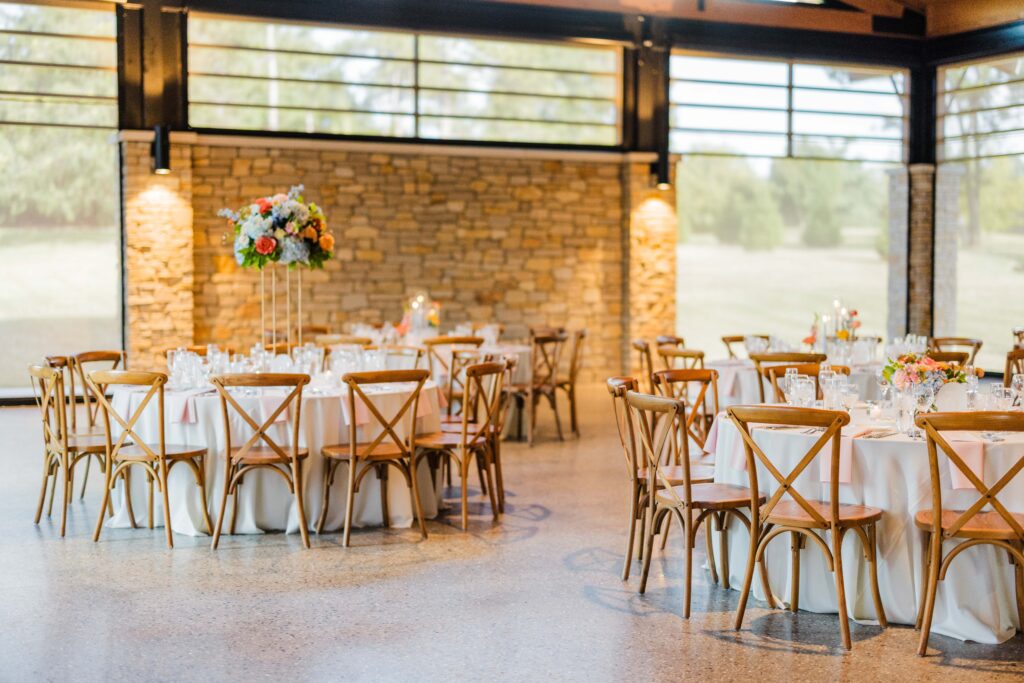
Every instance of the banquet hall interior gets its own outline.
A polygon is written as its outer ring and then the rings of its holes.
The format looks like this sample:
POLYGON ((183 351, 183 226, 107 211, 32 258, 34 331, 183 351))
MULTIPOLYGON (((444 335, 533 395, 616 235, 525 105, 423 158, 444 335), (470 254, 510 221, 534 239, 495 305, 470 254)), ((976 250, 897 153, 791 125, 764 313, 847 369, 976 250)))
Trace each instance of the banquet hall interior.
POLYGON ((743 678, 1024 680, 1024 1, 997 0, 0 0, 0 340, 0 578, 0 681, 478 680, 739 680, 743 678))

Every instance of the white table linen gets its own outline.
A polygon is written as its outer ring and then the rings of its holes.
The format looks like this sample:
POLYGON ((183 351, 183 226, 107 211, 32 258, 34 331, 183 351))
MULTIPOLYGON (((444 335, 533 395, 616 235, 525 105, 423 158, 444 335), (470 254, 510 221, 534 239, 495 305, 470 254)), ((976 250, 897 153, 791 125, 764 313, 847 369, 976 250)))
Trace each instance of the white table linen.
MULTIPOLYGON (((220 399, 217 393, 165 392, 165 441, 169 444, 208 448, 205 464, 207 501, 211 518, 215 525, 223 489, 225 436, 220 399)), ((307 387, 301 403, 300 447, 308 448, 310 454, 303 462, 303 487, 307 528, 313 528, 321 511, 323 478, 327 466, 321 454, 322 446, 349 442, 348 390, 315 395, 307 387)), ((296 501, 280 475, 264 470, 249 471, 238 490, 238 514, 235 530, 238 534, 262 533, 265 529, 298 533, 299 525, 296 501)), ((169 493, 173 531, 194 536, 206 534, 198 488, 187 466, 176 465, 170 475, 169 493)), ((380 483, 372 473, 364 479, 356 496, 353 526, 381 526, 380 483)), ((389 521, 393 527, 410 527, 413 522, 413 508, 404 477, 391 471, 388 480, 389 521)), ((438 432, 443 400, 436 385, 429 381, 421 391, 416 433, 438 432)), ((394 385, 370 385, 364 389, 383 416, 390 419, 409 396, 413 384, 394 385)), ((339 530, 344 523, 347 477, 337 475, 331 490, 330 508, 324 529, 339 530)), ((430 519, 438 514, 438 497, 425 458, 417 471, 423 513, 430 519)), ((131 477, 133 510, 138 525, 147 525, 145 473, 135 467, 131 477)), ((133 429, 152 446, 158 442, 158 411, 155 399, 146 408, 133 429)), ((144 393, 125 388, 115 388, 111 405, 125 417, 141 403, 144 393)), ((123 482, 119 481, 112 497, 116 514, 106 522, 108 527, 122 528, 131 526, 124 500, 123 482)), ((276 408, 259 396, 235 396, 237 401, 260 423, 276 408)), ((233 446, 241 446, 252 434, 252 430, 233 410, 230 414, 233 446)), ((291 418, 278 422, 270 430, 273 439, 286 450, 290 444, 291 418)), ((374 422, 374 428, 359 427, 359 441, 371 440, 381 431, 374 422)), ((157 492, 154 507, 154 526, 163 526, 163 506, 157 492)), ((229 497, 223 532, 229 528, 232 501, 229 497)), ((405 418, 395 431, 403 438, 407 433, 405 418)))
MULTIPOLYGON (((878 578, 881 597, 889 622, 914 625, 920 598, 926 584, 921 561, 927 549, 924 533, 915 526, 914 517, 919 510, 932 508, 927 443, 898 435, 879 439, 853 439, 851 483, 839 485, 841 503, 878 507, 884 514, 878 525, 878 578)), ((1000 643, 1012 637, 1017 624, 1013 568, 1004 552, 985 546, 969 549, 954 560, 944 581, 939 583, 932 633, 983 643, 1000 643)), ((819 548, 809 543, 801 554, 800 609, 831 614, 837 612, 834 579, 819 548)), ((876 624, 868 570, 857 535, 848 534, 842 547, 848 612, 854 620, 876 624)), ((792 430, 753 430, 754 439, 783 474, 788 474, 819 436, 792 430)), ((717 421, 715 482, 749 485, 748 472, 735 466, 744 447, 738 430, 723 412, 717 421)), ((788 537, 772 540, 766 555, 771 587, 780 604, 788 601, 791 566, 788 537)), ((985 443, 984 480, 993 485, 1024 450, 1024 439, 1013 435, 1001 443, 985 443)), ((735 589, 742 585, 750 540, 744 527, 733 522, 729 534, 730 582, 735 589)), ((947 509, 965 509, 977 499, 977 493, 952 487, 948 461, 940 455, 943 506, 947 509)), ((796 483, 798 491, 809 499, 828 500, 829 491, 816 462, 803 471, 796 483)), ((1024 512, 1024 477, 1019 477, 998 496, 1012 512, 1024 512)), ((758 463, 758 479, 763 493, 771 495, 778 482, 758 463)), ((755 577, 752 594, 762 601, 765 597, 759 581, 755 577)), ((855 434, 867 427, 866 420, 843 431, 855 434)), ((946 553, 959 541, 948 541, 943 545, 946 553)))
MULTIPOLYGON (((765 387, 764 394, 766 402, 772 402, 774 391, 769 383, 761 377, 749 359, 724 359, 706 362, 706 368, 717 370, 719 374, 718 385, 720 409, 733 405, 747 405, 760 403, 761 399, 757 384, 762 381, 765 387)), ((858 388, 858 393, 861 400, 879 400, 880 392, 876 378, 882 364, 875 363, 867 365, 853 366, 848 380, 858 388)))

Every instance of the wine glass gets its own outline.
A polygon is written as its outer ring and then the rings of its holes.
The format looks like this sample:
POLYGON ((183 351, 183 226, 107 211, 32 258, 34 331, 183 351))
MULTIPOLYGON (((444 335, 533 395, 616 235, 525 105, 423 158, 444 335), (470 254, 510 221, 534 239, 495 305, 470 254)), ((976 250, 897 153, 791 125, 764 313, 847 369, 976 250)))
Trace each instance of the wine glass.
POLYGON ((853 384, 846 384, 840 387, 839 396, 840 401, 844 409, 848 412, 850 412, 856 404, 859 399, 859 392, 857 386, 853 384))
POLYGON ((1010 386, 1015 396, 1015 403, 1019 409, 1023 407, 1022 403, 1024 403, 1024 374, 1018 373, 1013 375, 1010 386))
MULTIPOLYGON (((935 397, 935 393, 932 386, 924 384, 919 384, 913 389, 914 407, 914 418, 916 424, 916 416, 921 413, 926 413, 930 411, 935 397)), ((917 439, 922 437, 921 431, 915 428, 913 438, 917 439)))

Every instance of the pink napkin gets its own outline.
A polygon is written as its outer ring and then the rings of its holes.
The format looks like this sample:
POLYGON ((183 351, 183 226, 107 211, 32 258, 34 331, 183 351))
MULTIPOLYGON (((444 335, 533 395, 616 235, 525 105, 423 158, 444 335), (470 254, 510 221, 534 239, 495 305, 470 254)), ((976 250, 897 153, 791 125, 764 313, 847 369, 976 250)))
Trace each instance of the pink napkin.
MULTIPOLYGON (((957 454, 974 474, 980 479, 984 480, 984 442, 965 434, 957 437, 947 436, 947 440, 954 449, 957 454)), ((974 486, 963 472, 947 458, 948 465, 950 470, 950 479, 953 489, 975 490, 974 486)))
MULTIPOLYGON (((265 420, 277 410, 287 396, 287 392, 271 391, 264 391, 258 397, 263 419, 265 420)), ((285 409, 278 414, 274 420, 274 424, 288 421, 289 417, 289 410, 285 409)))
MULTIPOLYGON (((872 431, 871 429, 867 429, 850 436, 841 434, 839 454, 839 484, 852 484, 852 465, 854 440, 872 431)), ((829 483, 831 479, 831 446, 827 443, 817 457, 819 462, 819 475, 821 483, 829 483)))
POLYGON ((176 423, 193 424, 197 422, 198 413, 195 401, 195 397, 207 393, 211 393, 211 389, 195 389, 191 390, 178 392, 169 392, 165 393, 166 409, 170 416, 171 422, 176 423))
POLYGON ((719 372, 718 388, 721 395, 731 397, 736 396, 736 389, 738 373, 739 368, 726 366, 727 367, 718 367, 714 368, 719 372))

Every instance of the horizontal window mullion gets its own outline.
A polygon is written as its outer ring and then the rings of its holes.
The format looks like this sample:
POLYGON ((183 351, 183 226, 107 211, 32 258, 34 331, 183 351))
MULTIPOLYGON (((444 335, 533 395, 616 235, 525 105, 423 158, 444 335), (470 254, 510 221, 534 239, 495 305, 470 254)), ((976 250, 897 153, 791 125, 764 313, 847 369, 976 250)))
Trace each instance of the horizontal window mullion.
POLYGON ((31 61, 9 60, 0 59, 0 66, 7 65, 34 66, 38 67, 61 68, 95 71, 117 72, 117 66, 98 66, 92 65, 70 64, 54 63, 31 61))
POLYGON ((679 101, 672 101, 669 108, 682 107, 689 107, 715 109, 725 109, 737 111, 764 112, 778 113, 789 111, 785 108, 748 106, 724 104, 715 104, 679 101))
POLYGON ((457 61, 448 61, 425 59, 417 60, 419 64, 440 65, 469 67, 492 68, 514 71, 558 73, 559 74, 594 76, 615 76, 617 72, 605 71, 587 71, 571 69, 563 69, 555 67, 523 66, 514 66, 497 63, 481 63, 457 61))
POLYGON ((192 77, 231 79, 240 79, 260 81, 268 83, 279 82, 301 84, 312 84, 346 86, 365 88, 375 88, 389 90, 402 90, 411 91, 415 90, 415 85, 384 85, 372 82, 359 82, 318 79, 308 79, 292 77, 278 76, 273 77, 249 75, 241 75, 217 73, 189 70, 188 75, 192 77))
POLYGON ((16 101, 20 101, 29 98, 33 98, 38 101, 53 102, 59 102, 63 101, 69 103, 84 101, 108 103, 117 101, 117 96, 86 95, 82 94, 66 93, 56 93, 0 90, 0 99, 9 97, 16 101))
POLYGON ((273 48, 217 44, 211 43, 189 42, 188 48, 203 48, 234 51, 234 50, 264 54, 278 54, 323 57, 339 57, 353 59, 393 62, 400 62, 410 64, 415 62, 414 58, 367 55, 352 53, 344 53, 300 50, 289 48, 273 48))
POLYGON ((784 138, 787 134, 783 131, 764 131, 733 129, 709 129, 685 127, 671 127, 671 132, 708 134, 712 133, 734 135, 752 135, 774 137, 784 138))
POLYGON ((363 114, 393 116, 413 116, 413 111, 392 111, 350 108, 339 108, 291 105, 272 105, 244 102, 226 102, 195 100, 190 100, 190 104, 211 107, 225 106, 230 107, 239 107, 251 109, 333 113, 340 114, 363 114))
POLYGON ((9 125, 16 126, 27 126, 32 127, 37 126, 67 128, 74 128, 100 130, 116 131, 117 127, 116 123, 111 125, 87 124, 48 122, 35 121, 13 120, 6 120, 0 119, 0 127, 9 125))
POLYGON ((572 95, 559 95, 501 90, 486 90, 459 88, 445 88, 433 86, 420 86, 419 92, 436 92, 459 93, 521 97, 542 98, 563 101, 574 101, 608 103, 614 103, 617 99, 610 97, 587 97, 572 95))
POLYGON ((945 136, 941 135, 937 136, 937 140, 941 142, 946 141, 952 141, 969 140, 974 138, 995 136, 1000 135, 1019 133, 1024 133, 1024 127, 1016 127, 1014 128, 1002 129, 994 131, 990 131, 964 134, 952 136, 945 136))
POLYGON ((39 37, 60 39, 92 41, 116 44, 116 36, 95 36, 79 34, 68 34, 39 31, 31 31, 0 28, 0 36, 5 35, 39 37))
POLYGON ((939 95, 955 95, 959 93, 995 88, 1001 86, 1024 84, 1024 78, 1003 81, 959 87, 952 89, 939 88, 939 95))
POLYGON ((612 123, 595 122, 548 118, 519 118, 503 116, 496 116, 461 114, 421 114, 417 116, 421 119, 449 119, 491 121, 504 121, 518 123, 536 123, 543 124, 547 123, 563 125, 579 125, 593 127, 615 128, 618 124, 612 123))

